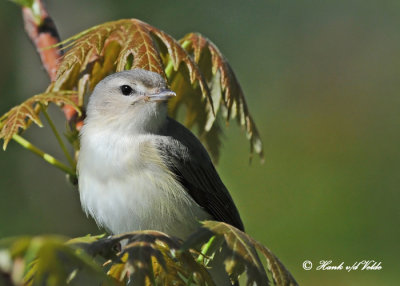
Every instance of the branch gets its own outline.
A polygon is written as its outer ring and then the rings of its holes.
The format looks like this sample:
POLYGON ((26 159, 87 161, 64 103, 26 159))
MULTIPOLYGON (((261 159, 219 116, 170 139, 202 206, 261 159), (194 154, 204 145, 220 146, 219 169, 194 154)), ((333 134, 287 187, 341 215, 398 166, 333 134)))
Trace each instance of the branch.
MULTIPOLYGON (((43 65, 52 81, 56 79, 59 61, 63 54, 61 45, 54 46, 60 42, 59 34, 53 21, 46 10, 42 0, 34 0, 31 7, 24 6, 22 10, 24 22, 25 30, 35 47, 39 55, 43 65)), ((75 118, 77 114, 73 107, 64 104, 63 109, 66 119, 70 121, 75 118)))
POLYGON ((22 8, 25 29, 29 37, 35 46, 37 51, 39 54, 43 65, 52 81, 55 80, 58 67, 58 61, 63 54, 60 47, 56 47, 48 48, 49 46, 53 46, 61 41, 60 39, 54 23, 45 9, 41 0, 35 0, 32 8, 26 7, 22 8))

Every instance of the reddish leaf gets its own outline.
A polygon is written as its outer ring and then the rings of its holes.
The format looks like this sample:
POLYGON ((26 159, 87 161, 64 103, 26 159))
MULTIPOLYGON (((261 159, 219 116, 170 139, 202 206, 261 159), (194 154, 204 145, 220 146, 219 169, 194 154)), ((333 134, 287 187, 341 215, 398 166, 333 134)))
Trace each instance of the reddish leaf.
MULTIPOLYGON (((197 33, 190 33, 180 40, 181 45, 193 56, 195 61, 203 74, 208 74, 207 80, 210 87, 214 105, 214 109, 216 112, 222 107, 222 114, 227 122, 233 117, 237 117, 240 125, 244 126, 251 144, 251 153, 253 150, 263 158, 263 151, 261 139, 255 124, 249 112, 242 89, 232 69, 226 59, 214 44, 208 39, 197 33), (201 64, 203 58, 209 58, 206 63, 201 64)), ((205 130, 210 130, 213 123, 212 119, 205 125, 205 130)))
POLYGON ((81 112, 75 103, 77 99, 76 92, 66 91, 60 91, 58 92, 49 92, 36 95, 30 98, 21 104, 13 108, 0 118, 0 139, 4 139, 3 149, 5 150, 8 143, 14 135, 18 133, 19 129, 26 129, 30 124, 30 120, 31 120, 41 127, 42 124, 38 115, 39 111, 36 104, 40 103, 47 106, 51 102, 59 105, 62 104, 67 104, 73 106, 77 112, 81 112))

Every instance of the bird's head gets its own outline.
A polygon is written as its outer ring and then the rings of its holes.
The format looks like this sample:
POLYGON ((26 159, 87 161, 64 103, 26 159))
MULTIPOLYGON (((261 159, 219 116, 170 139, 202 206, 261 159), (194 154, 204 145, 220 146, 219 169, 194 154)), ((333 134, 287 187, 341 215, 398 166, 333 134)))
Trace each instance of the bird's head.
POLYGON ((167 88, 167 84, 164 78, 160 75, 156 73, 141 69, 134 69, 111 74, 98 83, 91 96, 88 103, 86 124, 91 124, 93 123, 116 128, 141 130, 154 129, 164 121, 167 115, 167 100, 176 94, 167 88))

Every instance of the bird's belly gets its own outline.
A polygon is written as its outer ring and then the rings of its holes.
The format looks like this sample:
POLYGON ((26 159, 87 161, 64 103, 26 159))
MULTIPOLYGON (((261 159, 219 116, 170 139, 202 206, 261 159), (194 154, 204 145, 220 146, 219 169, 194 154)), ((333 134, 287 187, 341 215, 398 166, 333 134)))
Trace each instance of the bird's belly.
POLYGON ((81 169, 79 186, 82 206, 87 213, 94 217, 97 223, 115 234, 132 231, 149 229, 161 231, 171 235, 183 238, 192 232, 198 225, 199 220, 209 219, 210 217, 188 194, 172 175, 158 167, 144 168, 135 168, 130 170, 129 175, 121 176, 108 175, 116 170, 108 170, 103 166, 103 174, 99 174, 99 170, 95 168, 91 169, 81 169))

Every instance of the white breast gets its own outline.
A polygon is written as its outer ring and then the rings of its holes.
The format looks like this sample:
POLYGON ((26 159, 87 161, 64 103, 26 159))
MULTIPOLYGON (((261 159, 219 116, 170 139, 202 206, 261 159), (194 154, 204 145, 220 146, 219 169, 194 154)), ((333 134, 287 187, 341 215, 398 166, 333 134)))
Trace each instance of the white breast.
POLYGON ((168 234, 184 238, 196 228, 199 220, 209 219, 210 217, 189 195, 164 165, 157 151, 152 144, 152 135, 144 135, 130 136, 123 134, 93 132, 92 134, 85 132, 81 138, 81 149, 78 162, 80 198, 83 209, 95 219, 98 225, 102 226, 115 234, 132 231, 149 229, 162 231, 168 234))

